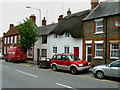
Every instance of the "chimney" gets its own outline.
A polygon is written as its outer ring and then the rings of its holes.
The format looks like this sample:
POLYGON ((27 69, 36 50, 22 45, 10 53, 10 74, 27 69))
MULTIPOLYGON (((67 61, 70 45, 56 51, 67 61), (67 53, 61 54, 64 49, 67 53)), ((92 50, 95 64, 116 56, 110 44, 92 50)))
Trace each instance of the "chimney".
POLYGON ((44 19, 42 21, 42 26, 46 26, 46 21, 44 16, 44 19))
POLYGON ((70 15, 71 14, 70 7, 67 12, 67 15, 70 15))
POLYGON ((14 24, 10 24, 10 30, 13 26, 14 28, 14 24))
POLYGON ((99 0, 91 0, 91 9, 93 9, 99 4, 99 0))
POLYGON ((63 15, 59 15, 58 22, 59 24, 60 22, 63 18, 63 15))
POLYGON ((34 14, 30 16, 30 18, 35 24, 36 22, 36 16, 34 14))

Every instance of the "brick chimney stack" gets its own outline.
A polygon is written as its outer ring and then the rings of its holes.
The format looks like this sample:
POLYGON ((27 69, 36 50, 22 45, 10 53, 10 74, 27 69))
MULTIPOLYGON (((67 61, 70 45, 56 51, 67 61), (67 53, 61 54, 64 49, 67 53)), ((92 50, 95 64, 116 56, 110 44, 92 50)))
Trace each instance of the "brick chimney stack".
POLYGON ((30 18, 35 24, 36 22, 36 16, 34 14, 30 16, 30 18))
POLYGON ((70 7, 67 12, 67 15, 70 15, 71 14, 70 7))
POLYGON ((59 24, 60 22, 63 18, 63 15, 59 15, 58 22, 59 24))
POLYGON ((42 26, 46 26, 46 21, 44 16, 44 19, 42 21, 42 26))
POLYGON ((9 28, 10 30, 13 26, 14 28, 14 24, 10 24, 10 28, 9 28))
POLYGON ((91 0, 91 9, 93 9, 99 4, 99 0, 91 0))

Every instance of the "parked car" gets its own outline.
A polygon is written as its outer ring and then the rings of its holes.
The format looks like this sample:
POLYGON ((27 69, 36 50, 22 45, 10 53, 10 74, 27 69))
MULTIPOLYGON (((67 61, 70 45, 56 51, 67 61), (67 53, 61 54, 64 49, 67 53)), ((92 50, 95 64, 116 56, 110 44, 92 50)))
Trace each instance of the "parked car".
POLYGON ((50 68, 51 59, 49 58, 45 58, 45 60, 42 60, 38 61, 38 67, 40 68, 44 67, 45 68, 50 68))
POLYGON ((20 47, 14 47, 9 49, 7 54, 5 58, 5 61, 13 61, 11 62, 20 61, 25 61, 25 51, 20 47))
POLYGON ((98 78, 101 79, 105 77, 103 76, 109 76, 116 77, 120 78, 120 60, 116 60, 118 61, 115 61, 107 65, 100 65, 96 66, 92 69, 92 73, 98 78))
POLYGON ((4 57, 0 52, 0 59, 4 59, 4 57))
POLYGON ((76 56, 73 54, 57 54, 53 55, 53 56, 51 60, 51 66, 53 71, 59 70, 58 69, 71 71, 72 74, 77 74, 78 71, 88 71, 90 69, 91 65, 88 64, 88 62, 81 60, 76 56))

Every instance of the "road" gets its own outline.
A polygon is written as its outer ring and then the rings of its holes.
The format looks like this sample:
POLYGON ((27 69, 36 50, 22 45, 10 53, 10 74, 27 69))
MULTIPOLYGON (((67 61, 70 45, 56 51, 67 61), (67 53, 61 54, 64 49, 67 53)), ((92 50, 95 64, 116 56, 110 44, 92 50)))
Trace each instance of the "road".
POLYGON ((37 68, 14 63, 2 61, 1 60, 2 64, 0 64, 0 68, 2 68, 2 72, 1 71, 0 73, 2 73, 2 84, 2 88, 62 88, 75 89, 77 90, 79 88, 118 88, 118 82, 111 81, 107 80, 100 80, 95 78, 91 78, 91 74, 88 73, 88 76, 87 74, 77 75, 73 75, 68 72, 59 71, 57 72, 53 71, 50 69, 40 69, 36 67, 37 68))

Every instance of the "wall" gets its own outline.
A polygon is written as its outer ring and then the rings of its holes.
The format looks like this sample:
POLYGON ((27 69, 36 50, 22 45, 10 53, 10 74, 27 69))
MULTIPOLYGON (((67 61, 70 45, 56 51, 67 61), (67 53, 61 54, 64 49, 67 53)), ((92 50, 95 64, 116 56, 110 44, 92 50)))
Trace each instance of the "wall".
POLYGON ((69 52, 74 54, 74 47, 79 47, 79 58, 82 59, 82 41, 84 41, 80 38, 72 38, 70 34, 70 37, 65 37, 65 34, 61 35, 57 35, 59 36, 56 38, 54 38, 54 34, 51 34, 50 37, 50 58, 52 58, 52 56, 56 53, 53 53, 53 48, 54 46, 57 47, 57 53, 64 53, 64 48, 65 46, 69 46, 69 52))

